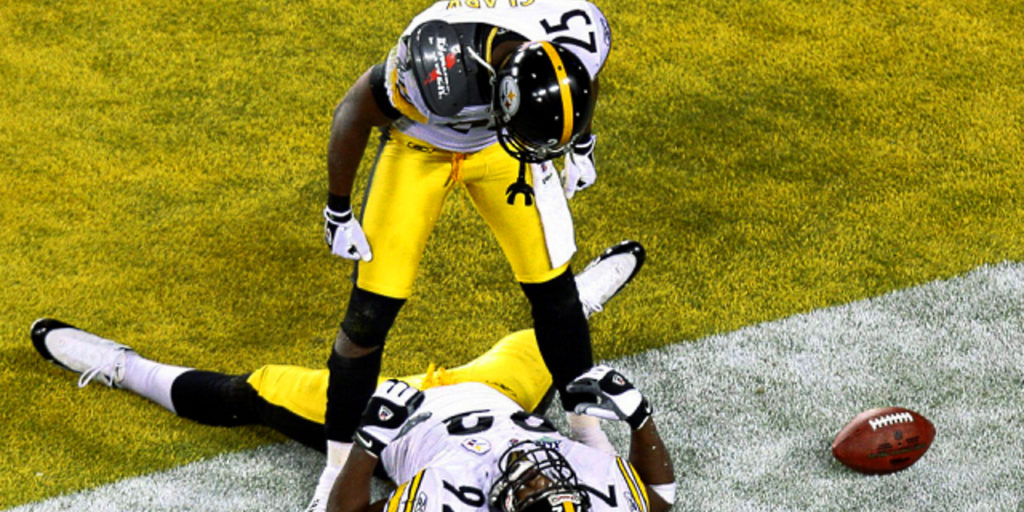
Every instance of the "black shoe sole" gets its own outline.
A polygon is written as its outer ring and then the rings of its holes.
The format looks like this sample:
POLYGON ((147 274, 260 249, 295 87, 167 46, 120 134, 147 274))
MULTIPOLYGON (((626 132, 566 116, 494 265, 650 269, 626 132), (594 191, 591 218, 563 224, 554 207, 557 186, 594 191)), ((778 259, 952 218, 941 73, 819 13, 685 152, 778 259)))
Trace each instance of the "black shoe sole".
POLYGON ((645 262, 646 256, 646 252, 643 246, 638 242, 631 240, 624 240, 605 250, 594 262, 596 263, 604 260, 616 255, 629 253, 633 254, 636 259, 636 265, 632 272, 620 288, 620 290, 635 277, 645 262))
POLYGON ((51 331, 62 328, 74 328, 74 326, 58 320, 49 318, 40 318, 33 323, 31 327, 31 339, 34 347, 44 359, 70 371, 74 371, 63 365, 50 353, 45 344, 45 338, 51 331))

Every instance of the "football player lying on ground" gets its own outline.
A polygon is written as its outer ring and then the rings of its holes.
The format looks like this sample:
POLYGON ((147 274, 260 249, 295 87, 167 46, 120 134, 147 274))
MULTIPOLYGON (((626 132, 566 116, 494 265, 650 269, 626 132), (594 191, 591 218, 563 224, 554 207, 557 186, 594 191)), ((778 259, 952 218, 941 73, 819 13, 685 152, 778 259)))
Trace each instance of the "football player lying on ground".
MULTIPOLYGON (((592 398, 575 410, 580 413, 627 421, 632 428, 628 462, 616 456, 600 428, 575 433, 584 443, 565 438, 545 419, 525 411, 541 412, 553 386, 531 329, 508 335, 484 354, 465 365, 450 369, 429 367, 425 373, 397 379, 382 379, 360 422, 357 448, 337 478, 323 479, 310 508, 322 507, 336 479, 333 510, 379 510, 384 501, 369 507, 369 479, 377 464, 398 486, 391 496, 388 511, 406 503, 445 512, 491 509, 498 512, 601 510, 660 511, 671 507, 675 488, 671 462, 656 430, 647 401, 621 374, 607 367, 595 367, 572 382, 573 389, 592 398)), ((141 357, 130 348, 53 319, 39 319, 31 326, 32 343, 44 358, 68 370, 81 373, 79 387, 95 380, 142 395, 180 416, 208 425, 227 426, 262 424, 317 450, 325 451, 324 419, 328 371, 272 364, 245 375, 230 375, 164 364, 141 357)), ((639 243, 627 241, 610 248, 576 276, 581 293, 597 311, 637 273, 645 257, 639 243)))

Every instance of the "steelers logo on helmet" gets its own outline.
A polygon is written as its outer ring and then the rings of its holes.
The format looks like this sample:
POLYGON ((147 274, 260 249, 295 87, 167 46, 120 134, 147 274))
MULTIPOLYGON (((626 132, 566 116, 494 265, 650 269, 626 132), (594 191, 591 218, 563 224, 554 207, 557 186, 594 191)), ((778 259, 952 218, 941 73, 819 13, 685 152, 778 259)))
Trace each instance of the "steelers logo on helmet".
POLYGON ((501 111, 504 118, 509 119, 517 113, 520 102, 520 92, 515 78, 511 76, 506 76, 500 81, 499 90, 501 111))
POLYGON ((545 161, 563 154, 575 139, 588 128, 594 111, 594 97, 591 77, 583 63, 569 50, 559 44, 547 41, 526 42, 516 48, 497 73, 499 88, 494 97, 498 140, 507 152, 521 161, 535 163, 545 161), (506 109, 506 91, 518 91, 514 112, 506 109))
POLYGON ((488 493, 488 499, 491 509, 500 512, 587 512, 590 508, 589 494, 579 482, 574 470, 562 454, 552 447, 532 441, 521 441, 510 446, 500 457, 498 464, 499 475, 488 493))

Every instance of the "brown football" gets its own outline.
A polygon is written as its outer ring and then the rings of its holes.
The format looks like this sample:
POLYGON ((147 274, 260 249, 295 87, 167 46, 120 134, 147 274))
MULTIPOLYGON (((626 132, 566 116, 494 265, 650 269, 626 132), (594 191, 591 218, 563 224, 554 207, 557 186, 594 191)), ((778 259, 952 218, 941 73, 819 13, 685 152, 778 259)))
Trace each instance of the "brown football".
POLYGON ((930 448, 935 436, 935 428, 929 420, 914 411, 898 407, 887 407, 867 410, 854 417, 838 434, 832 442, 832 451, 835 458, 845 465, 857 471, 868 474, 884 474, 899 471, 913 465, 930 448))

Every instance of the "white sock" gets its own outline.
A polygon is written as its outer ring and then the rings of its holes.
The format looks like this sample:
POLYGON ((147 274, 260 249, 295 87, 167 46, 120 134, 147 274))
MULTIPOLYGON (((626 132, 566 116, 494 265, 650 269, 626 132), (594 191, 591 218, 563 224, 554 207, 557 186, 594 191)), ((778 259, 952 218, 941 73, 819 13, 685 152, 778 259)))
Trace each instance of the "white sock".
POLYGON ((345 462, 352 447, 352 443, 345 443, 337 441, 327 440, 327 462, 318 482, 312 498, 304 512, 321 512, 326 510, 327 502, 333 485, 339 474, 345 462))
POLYGON ((133 352, 129 352, 126 356, 125 367, 125 376, 119 386, 155 402, 176 414, 171 398, 171 387, 175 379, 183 373, 192 369, 176 366, 163 364, 144 358, 133 352))
POLYGON ((320 477, 312 498, 304 512, 325 512, 331 491, 335 481, 341 470, 341 466, 326 465, 320 477))
POLYGON ((596 417, 566 412, 571 438, 591 447, 612 455, 615 455, 615 449, 600 426, 600 420, 596 417))
POLYGON ((344 442, 331 440, 327 440, 327 466, 336 466, 340 469, 344 465, 351 450, 353 445, 351 442, 344 442))

